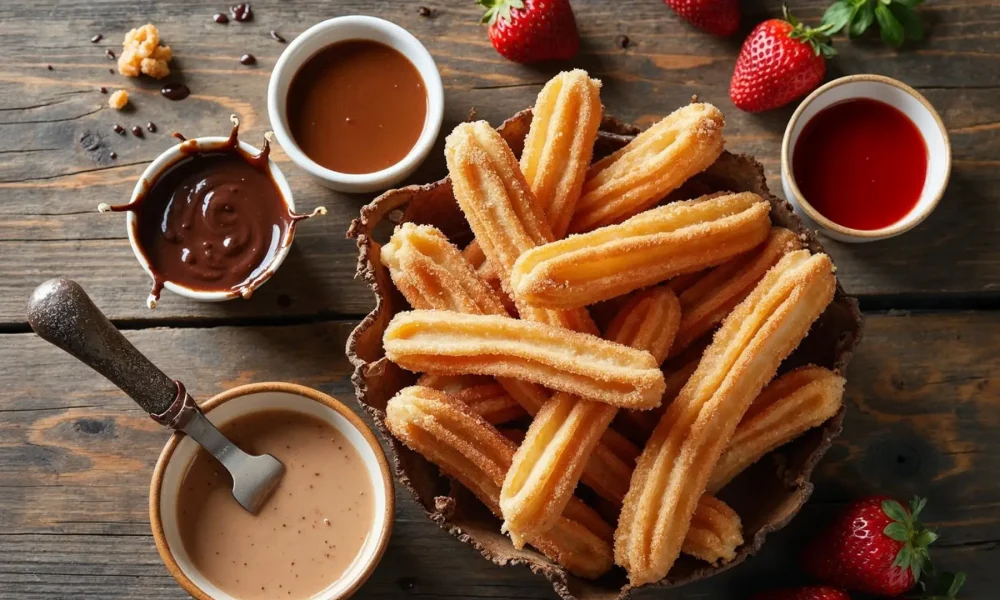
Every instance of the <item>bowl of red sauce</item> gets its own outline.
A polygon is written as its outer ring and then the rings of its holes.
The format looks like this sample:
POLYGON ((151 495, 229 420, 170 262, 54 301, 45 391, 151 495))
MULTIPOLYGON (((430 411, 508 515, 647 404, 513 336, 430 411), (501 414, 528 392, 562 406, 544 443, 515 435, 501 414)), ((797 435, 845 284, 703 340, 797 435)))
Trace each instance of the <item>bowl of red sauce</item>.
POLYGON ((325 186, 339 191, 360 193, 389 189, 410 175, 426 157, 436 141, 443 118, 443 86, 435 62, 425 47, 410 32, 386 20, 365 16, 344 16, 317 23, 298 36, 281 55, 272 73, 268 90, 268 112, 275 136, 292 161, 325 186))
POLYGON ((934 210, 942 198, 950 176, 951 150, 947 131, 938 113, 920 93, 899 81, 883 76, 866 74, 849 76, 832 81, 817 89, 802 102, 787 125, 781 151, 782 181, 785 196, 809 225, 829 237, 844 242, 867 242, 890 238, 915 228, 934 210))

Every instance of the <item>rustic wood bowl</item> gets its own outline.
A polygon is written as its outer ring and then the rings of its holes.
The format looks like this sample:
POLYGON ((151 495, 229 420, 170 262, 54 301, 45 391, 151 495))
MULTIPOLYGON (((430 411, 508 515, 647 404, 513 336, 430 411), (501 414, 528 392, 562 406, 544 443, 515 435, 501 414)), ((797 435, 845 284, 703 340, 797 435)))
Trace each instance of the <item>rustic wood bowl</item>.
MULTIPOLYGON (((409 308, 379 260, 380 247, 397 223, 408 222, 435 225, 461 247, 473 237, 452 195, 449 178, 434 183, 388 191, 363 208, 347 234, 357 240, 360 253, 357 274, 369 284, 375 295, 375 308, 352 333, 347 344, 348 357, 356 368, 353 379, 359 403, 372 417, 391 448, 396 476, 412 493, 430 519, 497 565, 524 564, 549 580, 561 598, 593 600, 628 597, 630 590, 624 571, 618 568, 596 581, 587 581, 573 576, 531 549, 515 550, 507 537, 500 534, 500 523, 468 491, 440 474, 436 467, 398 442, 384 425, 385 405, 401 388, 414 383, 416 376, 385 360, 381 336, 393 315, 409 308)), ((715 567, 682 555, 666 579, 651 585, 670 588, 703 579, 741 563, 760 549, 768 533, 782 529, 796 514, 812 493, 811 472, 842 428, 843 408, 836 416, 755 464, 719 494, 738 512, 743 522, 745 542, 734 561, 715 567)), ((799 233, 811 252, 823 251, 814 234, 806 230, 788 203, 773 196, 768 190, 762 168, 752 157, 725 152, 708 170, 692 179, 672 197, 689 197, 713 191, 752 191, 769 200, 772 222, 799 233)), ((861 317, 856 300, 846 295, 839 286, 835 298, 797 350, 782 364, 782 372, 809 362, 843 372, 861 335, 861 317)), ((606 116, 595 146, 595 160, 626 145, 640 130, 606 116)), ((531 110, 525 110, 508 119, 498 129, 516 154, 520 154, 531 119, 531 110)))

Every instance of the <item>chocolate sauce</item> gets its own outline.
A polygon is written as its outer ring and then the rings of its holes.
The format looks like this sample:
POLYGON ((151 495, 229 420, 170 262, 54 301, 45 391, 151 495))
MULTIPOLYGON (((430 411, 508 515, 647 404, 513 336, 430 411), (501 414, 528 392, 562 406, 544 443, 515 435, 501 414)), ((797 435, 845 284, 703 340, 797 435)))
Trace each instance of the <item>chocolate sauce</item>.
POLYGON ((256 58, 251 54, 244 54, 240 59, 240 63, 244 65, 252 65, 256 63, 256 58))
POLYGON ((239 22, 244 22, 252 20, 253 16, 251 5, 248 3, 240 3, 229 8, 233 19, 239 22))
POLYGON ((430 17, 432 14, 431 9, 425 6, 420 6, 418 9, 418 14, 423 17, 430 17))
POLYGON ((117 134, 122 135, 124 134, 125 130, 120 124, 115 124, 113 128, 113 129, 117 134))
POLYGON ((220 24, 225 24, 229 22, 229 19, 227 15, 223 13, 218 13, 213 16, 214 22, 220 24))
POLYGON ((90 43, 97 43, 103 39, 103 35, 99 33, 91 37, 90 41, 92 42, 90 43))
POLYGON ((182 100, 190 94, 190 89, 185 84, 179 83, 170 83, 163 86, 160 91, 163 96, 171 100, 177 101, 182 100))
POLYGON ((117 57, 112 49, 107 49, 106 52, 106 56, 111 60, 113 60, 117 57))
POLYGON ((239 147, 237 123, 225 143, 199 148, 193 141, 184 141, 180 147, 182 156, 163 169, 131 204, 109 207, 114 211, 133 211, 136 217, 134 236, 155 280, 150 298, 155 301, 166 280, 193 290, 239 293, 246 297, 269 275, 266 271, 279 251, 290 243, 295 223, 309 216, 292 213, 270 171, 268 157, 271 148, 266 140, 260 153, 252 156, 239 147))
POLYGON ((109 154, 109 157, 112 159, 116 159, 117 157, 117 153, 113 151, 112 150, 109 154))
POLYGON ((269 31, 271 38, 280 43, 286 43, 286 39, 274 30, 269 31))
POLYGON ((181 142, 183 142, 187 140, 187 138, 182 134, 178 132, 174 132, 170 135, 181 142))
POLYGON ((146 129, 151 133, 155 133, 157 130, 157 126, 152 122, 148 122, 146 126, 146 129))
POLYGON ((131 129, 132 134, 137 137, 141 138, 143 137, 143 133, 142 129, 138 126, 133 126, 131 129))

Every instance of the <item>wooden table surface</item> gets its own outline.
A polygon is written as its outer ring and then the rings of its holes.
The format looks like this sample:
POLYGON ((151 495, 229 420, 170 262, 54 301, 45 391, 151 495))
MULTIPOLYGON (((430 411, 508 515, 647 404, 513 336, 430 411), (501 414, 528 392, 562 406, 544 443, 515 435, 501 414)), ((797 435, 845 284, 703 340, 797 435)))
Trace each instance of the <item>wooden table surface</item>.
MULTIPOLYGON (((240 383, 281 379, 317 387, 353 404, 345 337, 373 302, 368 289, 354 279, 355 245, 344 238, 351 219, 371 197, 330 193, 312 182, 278 150, 273 155, 285 171, 301 211, 325 204, 327 216, 302 225, 291 254, 275 278, 249 301, 199 305, 167 293, 156 310, 144 307, 149 279, 135 263, 120 215, 97 214, 98 202, 125 202, 145 165, 174 142, 168 132, 214 136, 228 131, 231 112, 242 117, 246 141, 258 142, 269 126, 264 98, 270 70, 284 47, 267 36, 272 28, 290 40, 319 20, 358 12, 392 20, 413 32, 437 59, 446 90, 445 133, 474 108, 494 124, 530 104, 544 80, 567 64, 583 67, 604 81, 602 99, 612 114, 646 127, 696 94, 726 111, 728 148, 753 154, 765 165, 772 188, 779 188, 779 142, 793 107, 758 116, 740 113, 725 93, 740 41, 719 40, 682 25, 659 0, 573 0, 583 51, 572 63, 531 68, 503 61, 490 47, 472 0, 424 1, 432 18, 418 16, 417 3, 399 1, 253 1, 255 20, 225 25, 212 23, 217 6, 180 0, 8 0, 0 4, 0 598, 181 598, 184 595, 161 565, 148 528, 147 489, 153 464, 167 435, 114 386, 37 338, 24 320, 29 291, 46 278, 63 275, 77 279, 128 337, 166 372, 187 382, 195 396, 202 399, 240 383), (118 49, 129 28, 153 21, 175 52, 175 79, 188 83, 193 95, 180 103, 157 94, 158 85, 109 74, 108 48, 118 49), (117 114, 97 88, 129 88, 135 110, 117 114), (141 139, 111 131, 152 121, 160 128, 141 139), (238 62, 246 51, 256 55, 258 63, 248 68, 238 62)), ((638 598, 742 598, 752 590, 800 581, 793 566, 797 547, 830 514, 858 495, 880 492, 931 499, 926 517, 942 536, 934 553, 941 566, 970 574, 964 598, 996 598, 1000 572, 1000 4, 996 0, 930 1, 922 11, 931 27, 928 41, 896 52, 871 39, 841 43, 828 75, 875 73, 896 77, 919 89, 937 108, 950 132, 954 160, 949 190, 937 211, 918 229, 894 240, 868 245, 826 244, 847 292, 857 295, 866 314, 865 338, 848 374, 846 427, 816 474, 816 495, 788 530, 772 537, 760 556, 716 579, 674 591, 639 592, 638 598)), ((427 521, 401 488, 391 549, 358 597, 549 598, 554 596, 545 582, 523 569, 492 566, 427 521)), ((778 0, 745 0, 743 32, 781 9, 778 0)), ((440 139, 433 156, 411 180, 437 180, 444 172, 440 139)), ((828 0, 796 0, 797 15, 817 23, 828 0)))

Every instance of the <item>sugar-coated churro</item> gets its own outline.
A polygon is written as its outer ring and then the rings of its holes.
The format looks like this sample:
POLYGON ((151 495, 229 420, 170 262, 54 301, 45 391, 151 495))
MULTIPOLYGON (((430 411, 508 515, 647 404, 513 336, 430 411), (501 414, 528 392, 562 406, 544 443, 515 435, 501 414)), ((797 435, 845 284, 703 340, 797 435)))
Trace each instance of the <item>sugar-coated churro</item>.
POLYGON ((450 374, 476 374, 516 378, 599 401, 631 408, 656 406, 660 401, 664 386, 664 380, 655 360, 648 352, 637 350, 596 337, 543 324, 490 315, 471 315, 439 310, 416 310, 396 314, 384 331, 383 342, 386 358, 411 371, 450 374))
MULTIPOLYGON (((552 527, 571 497, 594 448, 618 411, 617 407, 582 399, 571 394, 557 393, 542 408, 531 423, 524 441, 519 447, 501 492, 501 508, 504 518, 504 527, 517 547, 552 527)), ((680 321, 680 307, 677 296, 664 286, 640 292, 626 304, 610 325, 606 336, 610 340, 649 352, 658 363, 666 357, 680 321)))
POLYGON ((729 562, 735 558, 737 549, 743 542, 741 521, 737 513, 722 501, 708 495, 703 495, 699 501, 691 521, 691 525, 682 544, 682 552, 709 563, 714 564, 729 562))
POLYGON ((774 227, 763 244, 748 253, 736 257, 703 273, 679 295, 682 311, 681 323, 670 355, 676 355, 721 323, 737 304, 743 300, 772 266, 787 252, 801 248, 801 243, 797 235, 784 228, 774 227))
POLYGON ((579 233, 622 221, 652 206, 693 176, 709 167, 723 153, 723 129, 725 120, 721 112, 711 104, 695 103, 678 109, 639 135, 626 146, 591 166, 569 227, 570 232, 579 233))
POLYGON ((629 440, 640 446, 645 445, 666 409, 682 389, 696 369, 707 343, 695 346, 679 356, 669 360, 663 367, 665 379, 665 392, 660 406, 650 410, 641 411, 633 410, 625 410, 619 411, 614 423, 621 425, 621 430, 627 432, 629 440))
POLYGON ((794 370, 776 379, 767 386, 753 402, 738 426, 725 451, 713 470, 707 486, 708 493, 714 493, 721 489, 740 473, 769 452, 789 442, 811 428, 818 426, 837 413, 841 406, 845 382, 844 378, 829 370, 818 366, 805 366, 794 370))
POLYGON ((681 551, 697 502, 706 488, 708 478, 747 408, 785 359, 806 335, 809 329, 833 298, 836 285, 832 263, 826 254, 810 255, 806 249, 787 253, 763 278, 750 295, 727 317, 689 381, 665 413, 638 460, 622 510, 615 536, 615 561, 625 568, 633 585, 647 584, 665 577, 681 551))
MULTIPOLYGON (((409 448, 421 454, 467 488, 499 518, 499 490, 517 446, 461 402, 441 392, 428 388, 413 386, 402 390, 388 402, 386 413, 386 423, 392 433, 409 448)), ((578 500, 572 502, 558 522, 548 533, 532 541, 532 545, 548 557, 573 573, 586 578, 598 578, 612 567, 610 540, 611 528, 591 509, 578 500)))
MULTIPOLYGON (((505 289, 510 291, 510 270, 520 254, 526 250, 552 241, 554 237, 543 211, 526 183, 517 160, 502 137, 485 121, 459 124, 446 139, 445 154, 454 195, 469 224, 484 255, 497 271, 505 289)), ((596 335, 598 331, 586 310, 580 307, 569 310, 549 310, 532 307, 514 299, 521 318, 596 335)))
POLYGON ((512 291, 517 305, 568 309, 615 297, 665 280, 680 274, 698 271, 723 262, 758 245, 766 239, 770 229, 769 204, 757 194, 747 192, 672 203, 644 212, 620 224, 608 226, 524 251, 513 266, 510 277, 512 291))
POLYGON ((590 166, 594 144, 601 121, 600 81, 590 78, 585 71, 577 69, 572 71, 559 73, 542 88, 533 107, 531 123, 520 159, 520 167, 528 185, 545 214, 556 240, 565 236, 590 166))

